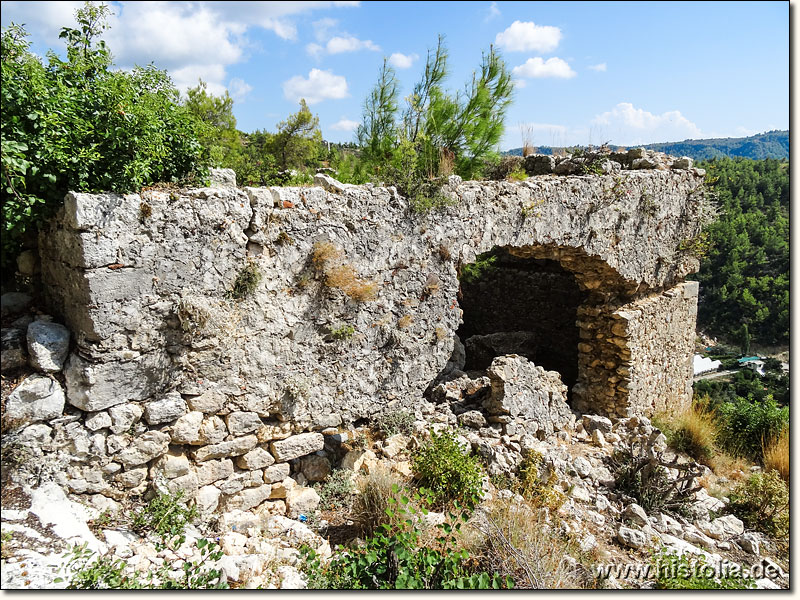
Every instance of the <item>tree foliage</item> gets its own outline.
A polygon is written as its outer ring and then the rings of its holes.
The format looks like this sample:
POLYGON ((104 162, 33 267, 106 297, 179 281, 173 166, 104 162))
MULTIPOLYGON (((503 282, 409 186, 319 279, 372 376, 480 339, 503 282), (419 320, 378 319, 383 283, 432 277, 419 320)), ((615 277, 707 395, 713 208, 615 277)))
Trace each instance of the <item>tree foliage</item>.
POLYGON ((63 28, 60 37, 68 44, 66 61, 49 51, 45 61, 30 52, 26 31, 15 23, 3 30, 0 52, 2 63, 2 227, 3 231, 2 262, 5 268, 13 259, 24 236, 57 207, 67 190, 85 191, 98 190, 129 191, 154 181, 175 181, 204 172, 208 161, 198 138, 197 122, 180 103, 178 92, 167 74, 151 65, 127 71, 113 70, 111 53, 101 38, 109 11, 107 6, 88 3, 76 13, 78 28, 63 28))
POLYGON ((723 158, 700 165, 707 169, 707 180, 718 195, 721 212, 720 218, 707 229, 713 245, 698 274, 701 290, 698 319, 701 326, 744 347, 751 341, 760 344, 776 344, 789 342, 789 182, 788 163, 770 159, 759 161, 723 158))

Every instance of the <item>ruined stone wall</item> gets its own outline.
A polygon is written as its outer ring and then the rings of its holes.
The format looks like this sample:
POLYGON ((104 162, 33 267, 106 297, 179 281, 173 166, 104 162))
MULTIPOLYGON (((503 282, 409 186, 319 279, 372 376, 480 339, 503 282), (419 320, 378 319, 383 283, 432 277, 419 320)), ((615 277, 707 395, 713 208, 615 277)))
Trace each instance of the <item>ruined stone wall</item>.
POLYGON ((607 175, 537 176, 522 182, 462 182, 454 176, 443 192, 453 203, 442 211, 416 216, 394 188, 342 185, 323 177, 317 186, 292 188, 209 188, 124 195, 69 193, 63 208, 40 238, 42 277, 54 314, 70 328, 75 340, 64 370, 69 421, 66 443, 92 451, 94 465, 68 473, 71 490, 108 492, 109 487, 137 488, 161 477, 209 507, 221 502, 230 508, 285 497, 280 482, 349 424, 403 408, 413 411, 422 394, 445 369, 460 369, 455 333, 461 322, 458 271, 479 254, 500 246, 519 258, 553 260, 573 275, 586 301, 579 308, 578 380, 572 392, 576 408, 610 414, 650 412, 662 402, 684 403, 691 378, 685 368, 691 353, 696 298, 683 293, 682 278, 697 269, 697 260, 683 249, 699 231, 702 172, 675 168, 616 172, 607 175), (614 331, 623 309, 642 306, 623 332, 614 331), (252 293, 239 294, 251 274, 252 293))

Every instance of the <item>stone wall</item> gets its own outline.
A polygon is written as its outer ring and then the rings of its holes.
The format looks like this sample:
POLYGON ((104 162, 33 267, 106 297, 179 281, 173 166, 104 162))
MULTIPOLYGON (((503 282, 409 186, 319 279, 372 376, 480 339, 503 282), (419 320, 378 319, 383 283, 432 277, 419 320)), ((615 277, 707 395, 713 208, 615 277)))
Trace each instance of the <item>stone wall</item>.
MULTIPOLYGON (((323 176, 314 187, 153 190, 131 195, 70 193, 57 216, 40 236, 42 278, 53 314, 70 328, 75 339, 64 369, 68 421, 57 424, 54 445, 80 448, 92 465, 71 467, 66 479, 72 491, 110 493, 117 487, 139 489, 149 481, 185 491, 207 510, 281 502, 293 495, 281 482, 308 467, 350 424, 402 409, 414 411, 426 389, 446 372, 458 377, 460 344, 455 334, 462 321, 458 272, 479 254, 500 247, 519 259, 552 261, 575 280, 583 302, 578 308, 577 381, 571 394, 575 408, 607 414, 649 413, 666 403, 687 402, 696 299, 680 281, 697 267, 697 260, 683 249, 700 231, 702 172, 692 168, 617 171, 606 175, 536 176, 522 182, 463 182, 453 176, 444 191, 453 204, 428 215, 415 215, 394 188, 343 185, 323 176)), ((285 501, 286 510, 297 512, 303 491, 298 501, 285 501)))

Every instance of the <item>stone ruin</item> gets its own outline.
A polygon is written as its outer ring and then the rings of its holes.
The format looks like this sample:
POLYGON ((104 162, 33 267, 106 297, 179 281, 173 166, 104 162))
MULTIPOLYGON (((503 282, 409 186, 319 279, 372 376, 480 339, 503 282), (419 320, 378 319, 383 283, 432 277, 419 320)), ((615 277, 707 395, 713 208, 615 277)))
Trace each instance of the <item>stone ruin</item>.
MULTIPOLYGON (((389 412, 413 411, 422 401, 455 402, 482 388, 481 406, 500 433, 511 435, 514 418, 538 420, 541 435, 549 435, 572 416, 563 399, 576 411, 618 417, 650 414, 689 403, 698 285, 683 279, 699 267, 691 251, 705 216, 703 173, 687 159, 666 160, 639 149, 604 160, 599 174, 581 174, 581 158, 558 162, 553 157, 529 156, 524 165, 533 176, 522 182, 464 181, 453 175, 442 192, 452 202, 440 211, 416 215, 393 187, 346 185, 320 174, 312 187, 237 188, 231 185, 185 190, 151 189, 134 195, 68 193, 63 207, 39 237, 42 284, 51 312, 74 336, 63 370, 65 391, 58 414, 26 419, 60 425, 59 435, 92 466, 72 466, 60 477, 73 492, 118 495, 120 489, 141 490, 162 479, 171 490, 183 489, 205 509, 246 509, 287 496, 286 479, 348 428, 389 412), (459 274, 479 257, 493 257, 487 276, 461 284, 459 274), (523 405, 511 390, 527 382, 545 391, 523 405)), ((469 409, 458 420, 485 424, 469 409)), ((303 510, 299 499, 289 514, 303 510)))

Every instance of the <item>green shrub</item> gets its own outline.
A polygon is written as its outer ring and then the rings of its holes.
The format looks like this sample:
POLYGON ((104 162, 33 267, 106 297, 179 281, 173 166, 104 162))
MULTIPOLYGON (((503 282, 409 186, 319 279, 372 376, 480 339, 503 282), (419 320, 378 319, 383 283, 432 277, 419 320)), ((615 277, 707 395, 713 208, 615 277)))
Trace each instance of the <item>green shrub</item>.
POLYGON ((722 571, 717 577, 712 565, 706 564, 704 556, 690 556, 686 554, 679 555, 662 548, 661 552, 653 553, 652 564, 656 573, 656 589, 752 589, 756 586, 753 578, 746 578, 732 568, 728 572, 722 571))
POLYGON ((58 208, 66 190, 129 192, 151 182, 176 181, 206 173, 209 160, 198 139, 198 122, 180 102, 179 93, 167 74, 151 65, 125 70, 113 68, 110 51, 99 37, 106 28, 107 6, 87 3, 76 15, 80 29, 63 28, 60 36, 67 43, 66 62, 50 51, 45 62, 29 50, 28 35, 22 27, 13 24, 3 30, 0 54, 2 61, 2 207, 2 263, 4 267, 12 263, 24 236, 58 208))
POLYGON ((412 458, 412 470, 418 485, 429 491, 435 509, 456 502, 466 506, 474 506, 481 497, 483 476, 478 457, 472 455, 461 446, 452 432, 445 431, 440 434, 431 431, 431 439, 414 451, 412 458))
POLYGON ((349 509, 352 503, 352 497, 355 487, 352 482, 351 478, 353 471, 342 469, 338 469, 331 472, 324 482, 319 483, 314 486, 320 498, 320 502, 319 507, 324 510, 343 509, 349 509))
POLYGON ((760 460, 764 443, 780 435, 781 431, 788 425, 789 417, 789 407, 779 408, 772 397, 768 396, 763 402, 755 402, 740 397, 731 402, 724 402, 719 405, 717 412, 719 431, 719 442, 724 449, 736 455, 746 457, 755 460, 760 460))
MULTIPOLYGON (((162 566, 144 575, 135 570, 127 568, 127 563, 120 559, 113 559, 108 556, 97 556, 95 552, 87 548, 87 543, 73 546, 63 557, 67 559, 62 569, 69 578, 67 589, 228 589, 228 582, 220 580, 221 574, 220 570, 206 568, 206 561, 218 561, 224 555, 215 542, 201 538, 197 543, 200 553, 200 559, 196 561, 184 561, 182 577, 175 578, 171 575, 169 563, 165 561, 162 566)), ((58 577, 53 581, 62 582, 64 578, 58 577)))
POLYGON ((471 511, 466 510, 458 514, 448 514, 449 521, 438 526, 440 532, 433 545, 424 545, 421 533, 419 516, 428 512, 423 508, 418 510, 413 506, 426 502, 422 494, 406 495, 395 485, 392 491, 399 498, 389 497, 390 507, 385 510, 391 516, 398 516, 394 525, 384 525, 361 545, 336 552, 327 564, 308 545, 300 549, 309 589, 496 589, 513 587, 513 580, 484 572, 472 572, 469 567, 469 555, 467 551, 457 549, 457 537, 462 523, 468 520, 471 511))
POLYGON ((766 473, 755 473, 734 489, 730 496, 729 510, 744 522, 746 528, 755 529, 776 538, 784 538, 788 536, 789 528, 789 491, 788 484, 782 479, 777 471, 773 470, 766 473))
POLYGON ((387 412, 377 418, 375 422, 375 428, 387 437, 390 437, 397 434, 409 434, 413 432, 413 426, 415 419, 414 414, 408 411, 402 410, 387 412))
POLYGON ((132 529, 143 536, 151 532, 157 533, 165 546, 180 546, 185 539, 184 531, 187 524, 192 523, 197 516, 196 507, 187 508, 181 501, 183 497, 183 491, 179 491, 175 495, 159 493, 145 506, 134 514, 132 520, 132 529))

